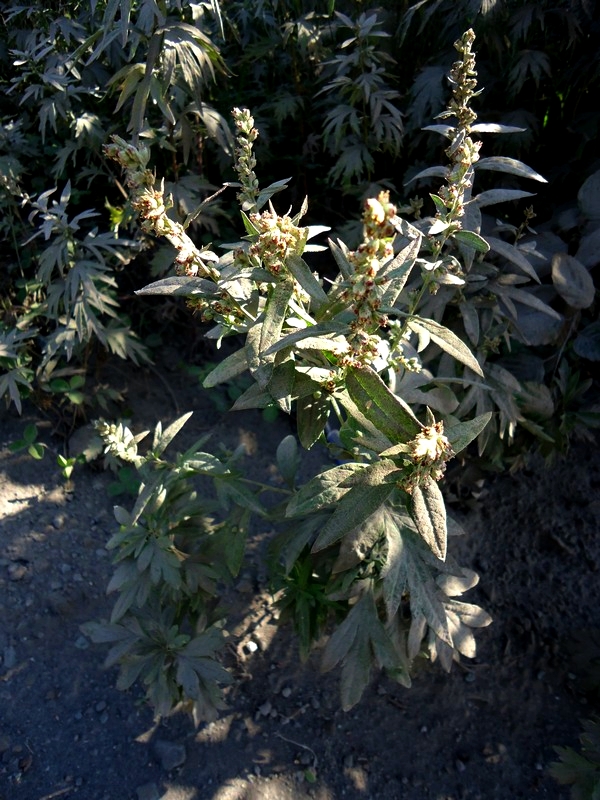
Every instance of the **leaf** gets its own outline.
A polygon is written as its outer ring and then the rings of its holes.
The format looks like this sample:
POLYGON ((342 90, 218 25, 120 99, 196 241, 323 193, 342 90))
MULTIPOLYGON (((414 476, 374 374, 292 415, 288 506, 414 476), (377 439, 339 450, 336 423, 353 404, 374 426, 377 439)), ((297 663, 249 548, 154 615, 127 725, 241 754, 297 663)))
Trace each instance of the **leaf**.
POLYGON ((480 208, 504 202, 514 201, 522 198, 536 196, 532 193, 520 190, 506 189, 492 189, 480 193, 470 202, 480 208))
POLYGON ((544 183, 548 183, 545 178, 523 163, 513 158, 501 156, 491 157, 481 159, 475 163, 474 168, 486 170, 498 171, 532 179, 544 183))
POLYGON ((177 434, 183 427, 193 414, 193 412, 188 412, 176 420, 161 433, 160 426, 157 425, 153 445, 153 452, 157 455, 161 455, 177 434))
POLYGON ((286 259, 286 266, 290 272, 299 284, 313 300, 315 309, 317 309, 327 301, 327 296, 319 282, 315 277, 306 263, 300 256, 291 252, 286 259))
POLYGON ((437 166, 428 168, 418 173, 403 184, 407 187, 411 182, 428 178, 433 177, 445 179, 447 177, 448 171, 447 167, 437 166))
POLYGON ((461 314, 465 331, 471 342, 475 347, 478 345, 480 333, 479 316, 477 310, 472 303, 464 301, 459 303, 459 310, 461 314))
POLYGON ((343 485, 350 476, 364 468, 364 464, 352 462, 337 466, 318 474, 300 488, 288 503, 285 516, 287 517, 300 516, 334 504, 348 491, 349 487, 343 485))
POLYGON ((298 398, 296 405, 297 425, 297 430, 300 442, 305 449, 310 449, 320 437, 323 432, 331 410, 331 397, 328 393, 322 394, 320 392, 298 398), (315 394, 319 394, 316 398, 315 394))
POLYGON ((202 384, 204 388, 212 388, 219 384, 227 381, 245 372, 248 368, 247 356, 244 349, 240 349, 231 354, 221 361, 205 378, 202 384))
POLYGON ((481 432, 489 422, 492 416, 491 411, 478 416, 471 420, 458 423, 447 429, 445 434, 449 441, 455 454, 457 454, 467 447, 469 443, 478 437, 481 432))
POLYGON ((261 388, 265 388, 271 377, 274 364, 274 357, 272 353, 267 354, 272 345, 280 339, 281 333, 289 302, 293 294, 294 289, 293 280, 285 279, 277 283, 271 295, 268 299, 262 324, 251 329, 248 334, 246 346, 249 353, 248 362, 251 373, 261 388))
POLYGON ((593 361, 600 361, 600 321, 596 320, 579 332, 573 343, 573 350, 581 357, 593 361))
POLYGON ((600 169, 588 177, 582 185, 578 193, 578 204, 583 214, 589 219, 600 220, 600 169))
POLYGON ((296 439, 293 435, 288 435, 279 444, 276 451, 276 459, 278 468, 285 481, 292 487, 294 484, 299 463, 299 456, 298 447, 296 439))
MULTIPOLYGON (((285 349, 290 348, 306 339, 319 339, 319 349, 327 351, 327 348, 322 341, 333 334, 338 334, 342 335, 350 330, 349 325, 341 322, 331 322, 325 322, 303 328, 287 334, 282 337, 269 348, 266 355, 272 355, 285 349)), ((331 338, 331 352, 345 352, 342 348, 342 342, 331 338)), ((346 344, 345 350, 348 349, 346 344)))
POLYGON ((497 253, 516 265, 531 278, 536 282, 540 284, 540 280, 533 266, 526 257, 516 246, 495 237, 488 236, 487 241, 492 251, 497 253))
POLYGON ((513 126, 494 123, 476 123, 471 126, 471 130, 480 133, 516 133, 525 132, 525 128, 513 126))
POLYGON ((411 514, 420 535, 436 557, 442 561, 446 559, 447 545, 447 535, 445 503, 437 482, 427 475, 412 492, 412 499, 411 514))
POLYGON ((581 237, 578 250, 575 255, 578 260, 586 267, 590 269, 596 266, 600 263, 600 226, 597 229, 581 237))
POLYGON ((374 426, 394 443, 411 439, 419 432, 422 426, 408 405, 400 398, 393 394, 376 372, 370 367, 360 369, 352 368, 348 369, 346 377, 346 386, 351 398, 360 410, 374 426))
POLYGON ((401 474, 392 460, 383 460, 365 467, 351 478, 352 487, 336 504, 335 510, 323 528, 312 548, 312 552, 317 552, 327 547, 361 524, 377 511, 394 490, 394 483, 383 482, 395 473, 401 474))
POLYGON ((369 681, 372 662, 374 657, 379 666, 394 671, 402 668, 403 666, 386 630, 380 621, 373 594, 369 591, 363 594, 327 642, 323 655, 321 667, 323 672, 329 671, 342 661, 341 692, 342 707, 346 712, 358 703, 369 681))
POLYGON ((595 292, 593 279, 587 269, 575 258, 565 253, 556 253, 552 259, 552 281, 558 293, 572 308, 579 309, 587 308, 594 302, 595 292))
POLYGON ((451 331, 440 324, 432 320, 419 317, 411 317, 408 322, 409 327, 417 333, 425 331, 440 348, 451 355, 455 359, 464 364, 477 374, 483 377, 483 372, 475 357, 461 339, 451 331))
POLYGON ((490 246, 484 238, 475 232, 467 230, 458 230, 452 234, 452 238, 458 242, 474 249, 475 251, 485 253, 489 251, 490 246))
POLYGON ((379 277, 385 277, 389 283, 382 298, 382 306, 393 306, 405 286, 420 250, 422 239, 420 234, 404 248, 389 262, 380 270, 379 277))
POLYGON ((157 281, 147 285, 141 289, 135 291, 135 295, 155 295, 186 296, 201 295, 213 297, 219 297, 219 289, 217 285, 211 281, 202 278, 182 276, 171 276, 157 281))

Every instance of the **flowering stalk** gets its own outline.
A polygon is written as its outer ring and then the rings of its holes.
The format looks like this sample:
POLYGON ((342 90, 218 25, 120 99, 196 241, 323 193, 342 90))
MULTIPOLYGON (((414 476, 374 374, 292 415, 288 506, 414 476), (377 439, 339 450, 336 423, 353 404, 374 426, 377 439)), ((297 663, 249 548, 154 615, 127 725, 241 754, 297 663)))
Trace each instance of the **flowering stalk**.
POLYGON ((116 161, 126 172, 126 184, 130 191, 130 202, 141 218, 141 227, 144 232, 153 234, 159 237, 164 236, 177 251, 175 262, 178 275, 207 277, 216 282, 219 277, 219 271, 208 262, 216 262, 219 258, 210 251, 200 251, 185 231, 184 226, 168 217, 167 212, 168 203, 164 196, 164 181, 159 188, 155 188, 156 177, 147 167, 149 159, 149 150, 144 147, 135 147, 117 136, 112 136, 113 143, 105 146, 104 151, 107 156, 116 161))
POLYGON ((377 199, 371 198, 366 201, 363 215, 364 239, 357 250, 348 254, 348 259, 353 268, 352 274, 348 280, 348 286, 342 294, 342 299, 348 303, 355 315, 348 338, 350 349, 341 361, 344 366, 360 367, 370 364, 379 356, 382 340, 377 331, 388 324, 388 316, 379 310, 387 279, 379 274, 381 267, 393 257, 393 243, 396 232, 394 225, 396 214, 396 207, 389 202, 389 191, 379 193, 377 199))
POLYGON ((232 114, 237 131, 236 138, 237 146, 234 151, 235 157, 234 166, 239 178, 241 189, 237 196, 243 211, 257 211, 256 204, 259 192, 259 183, 254 168, 256 164, 256 159, 253 152, 253 145, 259 135, 258 131, 254 126, 254 120, 248 109, 233 108, 232 114))

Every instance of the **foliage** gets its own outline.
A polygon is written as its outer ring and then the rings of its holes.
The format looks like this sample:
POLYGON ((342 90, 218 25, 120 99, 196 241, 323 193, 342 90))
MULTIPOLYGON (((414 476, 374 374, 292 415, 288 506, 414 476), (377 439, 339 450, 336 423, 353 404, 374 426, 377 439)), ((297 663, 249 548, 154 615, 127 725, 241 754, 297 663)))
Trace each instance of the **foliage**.
MULTIPOLYGON (((138 363, 149 358, 120 302, 127 282, 125 269, 146 245, 127 208, 118 205, 113 174, 102 156, 101 146, 114 126, 114 111, 129 115, 132 136, 154 139, 167 153, 180 145, 186 161, 206 138, 230 153, 231 135, 219 114, 200 97, 225 69, 216 44, 195 24, 204 13, 198 6, 148 3, 68 4, 62 9, 49 11, 42 2, 27 6, 5 3, 0 54, 0 80, 4 89, 0 112, 0 203, 5 244, 2 249, 4 301, 0 313, 0 394, 20 411, 23 397, 31 397, 42 408, 68 405, 74 414, 95 397, 90 388, 83 394, 83 376, 96 352, 103 349, 138 363), (129 228, 129 236, 118 233, 129 228)), ((177 213, 187 215, 211 185, 203 176, 186 175, 179 167, 170 182, 177 213)), ((214 216, 205 214, 202 222, 215 228, 214 216)))
MULTIPOLYGON (((453 562, 447 536, 456 531, 438 486, 448 460, 474 441, 485 468, 517 465, 534 442, 548 456, 600 422, 593 400, 593 365, 600 357, 593 271, 600 261, 597 161, 593 145, 599 117, 591 99, 598 80, 593 24, 588 2, 507 3, 431 0, 365 9, 349 2, 260 1, 64 3, 57 9, 39 1, 31 5, 4 4, 0 54, 0 194, 3 272, 0 317, 0 395, 19 410, 28 396, 41 407, 81 415, 96 393, 90 368, 105 350, 136 361, 149 357, 130 320, 149 294, 185 297, 216 343, 234 334, 240 347, 203 377, 207 388, 235 385, 235 407, 293 412, 301 446, 328 445, 336 465, 297 486, 297 439, 284 439, 276 457, 291 496, 268 512, 279 532, 272 542, 273 584, 282 613, 297 629, 303 656, 322 632, 331 632, 322 660, 325 670, 341 665, 343 706, 356 703, 375 665, 408 684, 410 662, 423 650, 449 668, 453 657, 475 653, 471 629, 490 621, 485 612, 458 599, 478 578, 453 562), (453 96, 446 106, 443 79, 454 39, 471 23, 478 33, 488 112, 503 122, 478 122, 471 103, 478 93, 471 32, 458 39, 459 58, 450 75, 453 96), (309 242, 333 224, 355 230, 356 197, 365 198, 362 241, 331 235, 328 254, 309 242), (550 223, 533 231, 534 211, 522 178, 543 189, 535 209, 553 207, 550 223), (245 235, 216 253, 209 238, 231 235, 240 209, 245 235), (101 149, 108 138, 126 128, 130 142, 115 136, 106 151, 126 171, 126 191, 101 149), (278 214, 271 202, 283 190, 290 194, 299 213, 278 214), (550 199, 544 178, 520 160, 534 154, 537 167, 561 186, 550 199), (390 201, 404 175, 414 196, 399 207, 390 201), (261 138, 248 111, 235 110, 235 140, 226 118, 231 107, 255 108, 261 138), (481 138, 497 137, 497 155, 480 158, 481 138), (225 177, 234 154, 238 178, 217 189, 225 177), (263 189, 255 172, 257 156, 267 180, 263 189), (151 275, 134 305, 126 300, 151 275), (555 140, 569 142, 557 159, 555 140), (237 184, 239 208, 228 200, 237 184), (314 197, 310 214, 303 195, 314 197)), ((228 680, 217 662, 224 635, 214 599, 216 583, 230 580, 236 570, 213 548, 237 514, 268 513, 233 463, 199 450, 166 462, 161 429, 144 457, 128 429, 102 427, 114 454, 126 457, 114 493, 140 492, 133 513, 119 510, 117 616, 94 636, 116 643, 109 658, 123 667, 122 686, 141 676, 161 713, 186 696, 199 716, 211 714, 219 703, 218 683, 228 680), (197 476, 218 486, 219 508, 195 496, 197 476), (205 582, 193 603, 188 572, 198 562, 205 582), (190 539, 186 504, 202 535, 190 539), (208 475, 197 466, 208 459, 216 471, 208 475), (216 572, 209 579, 203 571, 212 558, 216 572)), ((38 456, 44 453, 30 428, 18 444, 38 456)), ((76 462, 62 455, 65 477, 76 462)))
MULTIPOLYGON (((463 422, 451 414, 436 419, 428 407, 420 421, 408 404, 377 374, 420 369, 418 355, 409 363, 410 338, 425 338, 461 366, 453 380, 468 384, 464 371, 481 376, 481 367, 462 340, 441 324, 416 312, 427 290, 435 293, 450 274, 449 285, 462 285, 456 257, 444 256, 450 246, 486 252, 489 245, 477 233, 463 229, 464 204, 477 148, 464 132, 474 119, 468 105, 474 91, 471 31, 455 44, 461 56, 453 71, 454 95, 448 113, 458 118, 453 167, 448 173, 446 189, 440 192, 438 216, 427 224, 427 235, 398 216, 386 193, 365 203, 363 244, 352 252, 341 242, 329 244, 340 272, 326 290, 304 259, 310 238, 324 229, 300 226, 307 204, 294 216, 276 214, 270 198, 284 187, 282 180, 261 190, 256 174, 253 145, 258 135, 249 111, 234 109, 237 130, 236 165, 246 237, 223 256, 196 248, 183 227, 165 216, 163 194, 147 167, 149 153, 116 137, 106 152, 124 168, 132 205, 141 215, 145 229, 167 237, 176 250, 177 276, 164 278, 138 291, 143 294, 181 295, 213 325, 208 335, 218 340, 233 333, 245 335, 245 344, 221 361, 203 381, 209 388, 249 371, 253 382, 234 404, 233 409, 263 407, 274 402, 286 413, 295 408, 299 442, 308 449, 323 438, 330 414, 337 418, 344 461, 296 487, 299 458, 296 439, 288 436, 278 448, 277 463, 293 495, 272 512, 284 528, 271 545, 280 606, 298 629, 304 655, 324 628, 337 621, 323 656, 323 670, 342 665, 342 705, 348 709, 358 701, 375 665, 409 686, 409 665, 423 647, 448 670, 459 654, 474 656, 475 644, 471 629, 489 624, 490 618, 480 607, 456 599, 479 581, 476 574, 457 565, 448 551, 448 533, 453 531, 438 484, 447 462, 480 434, 492 416, 489 412, 463 422), (420 290, 404 293, 414 267, 419 269, 420 290)), ((144 481, 131 518, 118 509, 120 551, 134 562, 124 571, 120 566, 110 588, 118 588, 117 618, 157 597, 158 613, 172 605, 175 577, 155 571, 156 592, 136 571, 141 545, 130 543, 132 528, 145 508, 158 499, 167 519, 176 519, 162 484, 156 491, 144 481)), ((101 428, 109 451, 140 465, 136 440, 127 429, 101 428)), ((155 528, 138 533, 145 547, 176 548, 176 528, 160 535, 155 528)), ((238 508, 255 511, 256 499, 248 494, 237 496, 238 508)), ((222 465, 212 467, 213 480, 221 480, 222 465)), ((206 462, 208 454, 190 460, 206 462)))
POLYGON ((550 766, 549 772, 559 783, 571 786, 571 800, 596 800, 600 795, 600 725, 597 720, 584 720, 583 725, 583 732, 580 737, 581 753, 569 747, 558 747, 554 748, 561 759, 550 766))

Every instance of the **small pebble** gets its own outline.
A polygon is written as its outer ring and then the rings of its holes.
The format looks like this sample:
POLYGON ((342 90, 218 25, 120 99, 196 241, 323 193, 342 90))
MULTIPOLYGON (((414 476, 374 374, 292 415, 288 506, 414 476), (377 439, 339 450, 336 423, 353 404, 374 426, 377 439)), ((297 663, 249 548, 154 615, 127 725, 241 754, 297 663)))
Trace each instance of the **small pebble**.
POLYGON ((258 707, 258 713, 263 716, 267 716, 271 713, 272 709, 272 705, 270 701, 266 701, 258 707))
POLYGON ((470 683, 471 683, 475 682, 476 678, 475 674, 472 672, 468 672, 465 677, 465 682, 470 683))
POLYGON ((248 652, 253 653, 257 651, 258 647, 257 643, 251 640, 246 643, 245 647, 248 652))
POLYGON ((83 650, 88 649, 89 645, 89 643, 87 639, 82 635, 81 635, 75 640, 74 644, 77 649, 83 650))
POLYGON ((107 704, 105 701, 101 700, 102 701, 97 702, 95 706, 95 710, 98 712, 102 712, 103 711, 107 708, 107 704))
POLYGON ((288 698, 290 697, 292 693, 292 689, 289 687, 284 687, 281 693, 284 698, 288 698))

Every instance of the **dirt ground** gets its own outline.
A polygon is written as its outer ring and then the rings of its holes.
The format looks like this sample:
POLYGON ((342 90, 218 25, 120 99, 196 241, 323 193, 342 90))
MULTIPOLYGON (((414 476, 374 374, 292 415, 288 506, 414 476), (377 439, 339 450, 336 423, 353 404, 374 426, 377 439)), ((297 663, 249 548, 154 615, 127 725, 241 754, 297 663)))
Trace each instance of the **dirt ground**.
MULTIPOLYGON (((600 457, 595 444, 574 445, 567 459, 547 470, 534 459, 523 471, 487 482, 478 501, 454 508, 468 534, 454 542, 462 563, 481 573, 481 584, 466 596, 493 614, 494 624, 478 633, 478 656, 445 674, 435 665, 421 666, 409 691, 379 674, 357 708, 346 714, 338 708, 338 675, 318 673, 318 655, 301 667, 290 631, 275 629, 260 563, 250 561, 236 589, 250 610, 245 624, 234 631, 237 642, 252 641, 259 646, 238 669, 242 680, 227 693, 228 708, 216 722, 197 728, 181 713, 156 724, 139 688, 122 694, 115 689, 116 671, 102 669, 105 652, 82 635, 80 624, 108 616, 112 600, 104 595, 112 567, 104 544, 115 529, 108 487, 115 477, 95 467, 80 467, 68 492, 51 453, 41 463, 7 450, 29 421, 41 420, 27 408, 22 416, 3 411, 0 422, 0 800, 238 800, 516 800, 520 798, 568 798, 568 790, 557 785, 545 770, 554 757, 552 745, 576 745, 581 720, 597 711, 584 690, 581 643, 573 648, 573 635, 589 637, 600 630, 600 457)), ((247 441, 249 468, 269 471, 277 441, 291 430, 284 419, 268 425, 259 414, 223 415, 168 358, 159 366, 135 371, 121 366, 120 376, 136 425, 147 427, 194 409, 186 436, 212 429, 214 441, 247 441)), ((64 446, 42 425, 42 437, 56 453, 64 446)))

